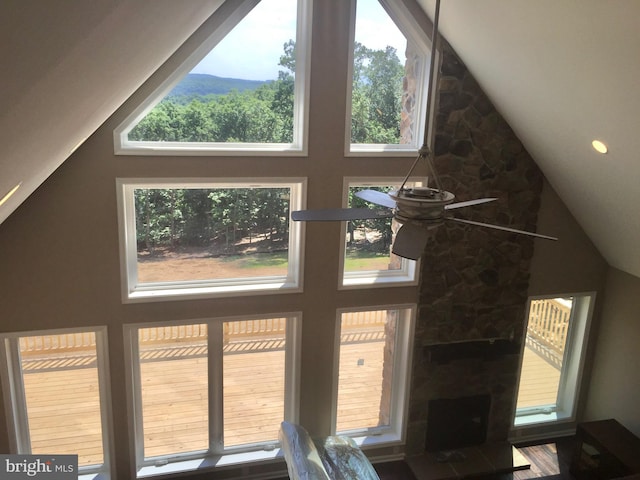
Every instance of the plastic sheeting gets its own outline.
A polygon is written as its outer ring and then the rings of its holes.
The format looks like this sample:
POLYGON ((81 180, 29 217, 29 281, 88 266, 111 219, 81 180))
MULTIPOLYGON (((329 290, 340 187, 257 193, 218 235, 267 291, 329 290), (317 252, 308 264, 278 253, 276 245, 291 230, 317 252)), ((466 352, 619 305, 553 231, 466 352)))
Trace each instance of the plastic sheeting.
POLYGON ((284 454, 290 479, 293 480, 325 480, 331 478, 324 468, 317 450, 307 431, 301 426, 286 422, 282 422, 279 435, 281 444, 284 454))
POLYGON ((310 437, 304 427, 286 422, 282 422, 280 433, 280 439, 285 458, 290 479, 295 480, 379 480, 378 476, 368 459, 351 438, 338 436, 331 436, 314 442, 310 437))
POLYGON ((351 438, 338 436, 331 436, 326 438, 322 444, 316 443, 324 466, 332 480, 379 480, 377 473, 365 455, 351 438))

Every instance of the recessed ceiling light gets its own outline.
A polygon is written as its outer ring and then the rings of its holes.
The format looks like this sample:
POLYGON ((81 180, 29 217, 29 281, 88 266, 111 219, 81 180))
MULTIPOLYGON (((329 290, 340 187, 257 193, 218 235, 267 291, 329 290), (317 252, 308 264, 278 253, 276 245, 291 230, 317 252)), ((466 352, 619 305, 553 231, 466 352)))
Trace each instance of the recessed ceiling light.
POLYGON ((21 185, 22 181, 15 186, 5 195, 0 199, 0 206, 1 206, 9 200, 9 199, 18 189, 21 185))
POLYGON ((596 140, 592 140, 592 145, 595 150, 600 153, 605 154, 608 152, 608 148, 602 141, 596 140))

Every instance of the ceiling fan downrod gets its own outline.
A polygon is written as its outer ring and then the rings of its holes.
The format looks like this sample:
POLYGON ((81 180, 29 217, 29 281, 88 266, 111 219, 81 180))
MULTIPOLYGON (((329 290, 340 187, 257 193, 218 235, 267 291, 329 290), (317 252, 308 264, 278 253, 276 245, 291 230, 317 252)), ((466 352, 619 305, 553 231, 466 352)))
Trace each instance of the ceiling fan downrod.
POLYGON ((432 34, 432 44, 430 56, 430 77, 428 85, 425 126, 423 145, 419 150, 417 157, 401 185, 399 192, 405 191, 405 185, 419 161, 423 158, 427 165, 428 171, 428 175, 427 179, 432 178, 435 184, 437 194, 444 197, 446 194, 443 189, 438 175, 433 163, 433 149, 428 144, 431 139, 432 143, 434 135, 429 136, 429 126, 432 113, 433 96, 439 79, 439 69, 436 65, 436 56, 438 40, 438 29, 440 5, 440 0, 436 0, 432 34))

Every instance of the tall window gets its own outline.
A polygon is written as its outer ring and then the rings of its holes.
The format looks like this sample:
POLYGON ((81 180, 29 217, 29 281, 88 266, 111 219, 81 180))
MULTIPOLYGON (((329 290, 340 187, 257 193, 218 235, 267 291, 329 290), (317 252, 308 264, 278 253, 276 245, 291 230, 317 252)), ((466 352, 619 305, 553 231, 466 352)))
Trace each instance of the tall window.
MULTIPOLYGON (((400 257, 391 253, 391 247, 394 236, 392 218, 380 218, 382 219, 351 221, 345 223, 345 238, 342 271, 342 288, 399 285, 408 285, 417 283, 417 262, 400 257)), ((363 180, 347 179, 346 185, 347 191, 347 203, 349 207, 356 208, 366 207, 376 209, 381 207, 365 201, 355 195, 358 191, 369 189, 386 192, 399 188, 402 180, 390 179, 386 184, 381 179, 369 181, 363 180)), ((417 182, 408 182, 407 186, 415 186, 417 182)))
POLYGON ((398 2, 391 2, 375 0, 356 0, 355 29, 352 56, 352 79, 350 101, 350 145, 349 152, 400 151, 415 153, 423 141, 426 107, 426 85, 429 48, 424 34, 398 2))
POLYGON ((222 5, 204 27, 214 31, 207 41, 142 105, 116 130, 116 152, 130 154, 168 154, 179 151, 183 154, 209 154, 217 152, 252 151, 281 153, 288 151, 300 153, 304 148, 305 115, 303 105, 306 88, 307 53, 310 31, 307 0, 261 0, 257 3, 246 0, 240 3, 222 5))
POLYGON ((65 330, 3 335, 1 347, 5 368, 2 372, 4 385, 9 386, 11 399, 8 417, 11 423, 13 436, 18 454, 77 455, 80 474, 103 473, 109 472, 109 458, 110 430, 107 424, 108 386, 104 329, 92 330, 65 330))
POLYGON ((521 367, 514 427, 574 419, 580 379, 584 361, 584 355, 592 312, 592 294, 534 298, 529 301, 529 311, 521 367))
POLYGON ((408 369, 410 362, 411 340, 413 329, 413 309, 408 307, 375 310, 345 311, 340 312, 337 335, 338 349, 336 363, 335 415, 334 428, 336 432, 364 438, 370 435, 379 435, 378 441, 397 441, 402 438, 404 425, 404 414, 407 407, 408 391, 408 369))
MULTIPOLYGON (((347 196, 358 188, 387 188, 398 183, 400 156, 415 156, 423 130, 423 88, 428 42, 404 2, 381 1, 384 22, 403 37, 398 58, 377 53, 387 47, 366 43, 359 60, 367 76, 358 86, 365 88, 375 79, 377 92, 360 91, 361 99, 390 91, 416 115, 401 130, 398 116, 394 130, 408 132, 406 139, 356 140, 351 157, 351 108, 344 102, 352 84, 349 55, 354 24, 356 1, 332 2, 301 0, 240 0, 224 3, 128 103, 131 107, 115 132, 117 153, 127 155, 151 155, 144 161, 116 161, 123 303, 167 302, 153 306, 138 305, 130 313, 146 316, 126 326, 135 454, 139 477, 252 463, 277 457, 277 427, 282 419, 302 422, 312 432, 336 430, 354 437, 358 442, 392 448, 403 441, 415 306, 405 304, 417 295, 417 262, 394 258, 389 253, 390 225, 355 224, 347 254, 338 251, 350 234, 335 222, 308 223, 290 221, 291 211, 347 206, 347 196), (359 347, 376 350, 363 360, 379 387, 365 399, 371 415, 349 423, 356 377, 346 356, 359 347), (214 93, 213 104, 224 107, 224 116, 215 116, 201 97, 185 99, 205 75, 237 80, 234 92, 214 93), (290 29, 278 42, 276 55, 262 55, 273 30, 282 26, 271 14, 287 16, 296 9, 295 37, 290 29), (407 75, 406 48, 415 53, 411 98, 396 96, 407 75), (312 347, 301 352, 302 362, 296 363, 297 331, 303 324, 312 347), (189 138, 147 136, 157 133, 152 120, 173 134, 187 124, 189 138), (213 122, 239 129, 211 141, 208 122, 213 122), (378 323, 359 326, 340 320, 352 313, 375 317, 378 323), (310 88, 311 11, 317 50, 313 54, 314 88, 310 88), (250 76, 264 58, 274 67, 272 76, 250 76), (298 416, 296 374, 306 378, 298 416), (210 72, 204 68, 209 51, 222 71, 210 72), (278 320, 287 326, 257 328, 257 322, 278 320), (341 331, 335 344, 334 316, 339 310, 341 331), (373 168, 367 153, 385 155, 373 168), (398 74, 399 63, 403 78, 386 76, 386 65, 398 74), (315 107, 313 121, 306 123, 307 105, 315 107), (233 63, 223 62, 225 51, 233 53, 233 63), (204 308, 217 318, 199 318, 204 308), (187 110, 177 124, 171 115, 187 110), (161 101, 155 111, 148 94, 161 101), (316 140, 306 141, 307 128, 316 140), (380 59, 384 75, 377 76, 380 59), (160 160, 150 156, 168 155, 160 160)), ((377 109, 369 109, 369 132, 381 131, 377 109)), ((391 38, 385 30, 377 36, 391 38)))
POLYGON ((301 225, 289 221, 291 208, 300 208, 303 182, 292 183, 263 181, 259 184, 234 181, 166 183, 151 180, 141 181, 121 180, 119 184, 121 227, 124 249, 122 269, 127 289, 123 297, 129 301, 155 299, 161 297, 181 296, 224 295, 297 288, 300 275, 301 225))
MULTIPOLYGON (((281 421, 295 419, 297 383, 294 366, 297 361, 298 336, 297 315, 281 317, 266 317, 215 319, 195 323, 165 324, 128 326, 126 330, 130 349, 131 381, 135 399, 133 407, 137 465, 143 476, 145 467, 159 468, 175 459, 215 458, 236 453, 262 451, 277 444, 278 432, 281 421)), ((166 473, 155 469, 155 473, 166 473)))

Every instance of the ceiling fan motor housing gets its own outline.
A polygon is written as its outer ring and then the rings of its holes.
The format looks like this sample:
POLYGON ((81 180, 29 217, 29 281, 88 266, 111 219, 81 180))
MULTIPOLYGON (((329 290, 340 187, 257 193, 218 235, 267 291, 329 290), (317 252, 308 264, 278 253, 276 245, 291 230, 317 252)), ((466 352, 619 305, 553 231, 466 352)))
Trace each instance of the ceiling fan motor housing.
POLYGON ((415 220, 430 222, 438 222, 444 219, 445 206, 451 204, 455 199, 455 195, 447 191, 437 190, 426 187, 413 187, 415 188, 403 189, 389 192, 389 196, 396 201, 396 208, 394 214, 394 218, 400 222, 405 222, 415 220))

